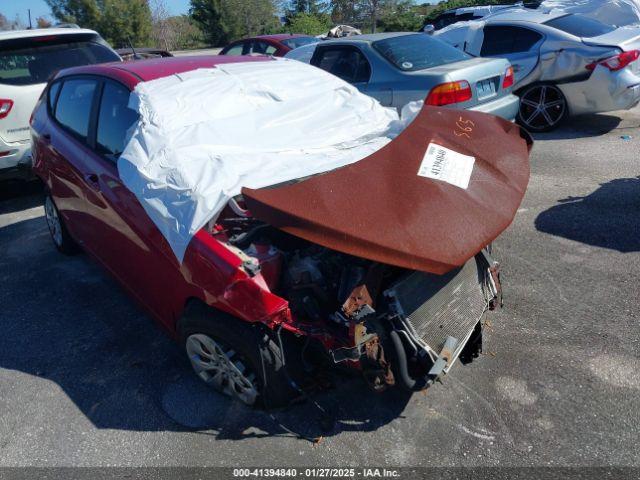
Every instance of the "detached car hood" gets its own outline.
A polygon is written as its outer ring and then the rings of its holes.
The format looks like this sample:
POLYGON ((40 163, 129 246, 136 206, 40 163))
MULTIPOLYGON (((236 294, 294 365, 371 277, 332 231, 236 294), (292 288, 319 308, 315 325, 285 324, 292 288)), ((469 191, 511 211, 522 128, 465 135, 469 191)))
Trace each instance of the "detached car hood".
POLYGON ((258 189, 242 189, 243 196, 253 216, 282 230, 320 245, 349 254, 410 269, 442 274, 463 264, 498 236, 512 221, 524 195, 529 179, 529 152, 533 143, 528 134, 518 126, 503 119, 482 113, 431 107, 425 107, 405 130, 386 146, 359 162, 291 184, 258 189), (418 175, 427 147, 432 143, 475 158, 467 189, 439 180, 418 175))
POLYGON ((524 195, 529 177, 529 153, 533 143, 528 134, 512 123, 483 113, 425 106, 411 124, 396 138, 380 150, 356 163, 294 183, 259 189, 242 189, 243 196, 253 216, 286 232, 337 251, 404 268, 442 274, 463 264, 496 238, 512 221, 524 195), (444 181, 419 175, 429 144, 434 144, 475 159, 466 189, 444 181))

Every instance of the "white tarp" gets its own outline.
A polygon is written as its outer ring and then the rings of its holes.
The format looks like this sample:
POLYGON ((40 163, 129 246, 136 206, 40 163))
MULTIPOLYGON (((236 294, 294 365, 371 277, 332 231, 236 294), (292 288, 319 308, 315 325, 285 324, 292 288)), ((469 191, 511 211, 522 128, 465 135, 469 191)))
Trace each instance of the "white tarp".
MULTIPOLYGON (((140 112, 140 119, 131 132, 131 137, 118 162, 119 177, 135 195, 169 243, 180 262, 193 235, 224 208, 230 198, 240 193, 242 187, 259 188, 331 170, 360 160, 387 144, 404 127, 395 110, 382 107, 379 103, 336 77, 314 67, 296 61, 284 60, 225 64, 209 69, 200 69, 138 84, 130 98, 130 107, 140 112)), ((413 106, 410 117, 418 110, 413 106)))

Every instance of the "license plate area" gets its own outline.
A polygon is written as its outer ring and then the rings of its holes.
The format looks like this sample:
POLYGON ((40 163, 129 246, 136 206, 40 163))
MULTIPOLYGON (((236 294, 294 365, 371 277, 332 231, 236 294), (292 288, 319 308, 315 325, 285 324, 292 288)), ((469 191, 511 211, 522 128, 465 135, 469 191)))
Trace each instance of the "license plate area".
POLYGON ((479 100, 483 100, 494 96, 497 94, 497 90, 500 77, 492 77, 492 78, 481 80, 476 83, 476 93, 479 100))

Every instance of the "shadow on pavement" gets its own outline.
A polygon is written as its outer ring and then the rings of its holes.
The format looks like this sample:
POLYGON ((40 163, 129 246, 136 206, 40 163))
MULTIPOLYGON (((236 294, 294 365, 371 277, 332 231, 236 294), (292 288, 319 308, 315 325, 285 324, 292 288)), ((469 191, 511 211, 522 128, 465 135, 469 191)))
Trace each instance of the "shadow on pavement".
POLYGON ((625 253, 640 251, 640 177, 618 179, 602 184, 596 191, 585 197, 570 197, 559 200, 559 204, 543 212, 536 218, 535 225, 539 231, 590 245, 614 250, 625 253))
POLYGON ((42 205, 42 196, 43 188, 42 183, 38 180, 28 181, 30 182, 22 181, 6 180, 0 182, 0 214, 11 213, 19 211, 37 206, 42 205))
MULTIPOLYGON (((599 136, 606 134, 618 128, 621 122, 621 118, 617 116, 605 114, 591 114, 587 115, 573 116, 565 119, 558 129, 545 133, 536 133, 532 134, 535 140, 557 140, 574 139, 599 136)), ((635 129, 638 127, 623 127, 618 129, 621 135, 625 135, 625 131, 635 129)))
MULTIPOLYGON (((92 263, 86 255, 66 257, 54 250, 43 216, 0 228, 0 280, 4 285, 0 290, 0 330, 0 369, 13 370, 54 382, 88 419, 98 428, 143 431, 200 431, 204 434, 230 439, 283 435, 310 438, 334 435, 347 430, 374 430, 401 415, 410 397, 401 391, 390 391, 376 396, 359 380, 341 379, 338 388, 315 395, 314 399, 328 411, 336 423, 328 430, 321 425, 321 413, 311 401, 274 413, 251 410, 214 392, 197 379, 180 347, 157 327, 98 266, 92 263)), ((5 397, 6 403, 16 404, 35 387, 31 381, 23 388, 19 380, 5 397)))

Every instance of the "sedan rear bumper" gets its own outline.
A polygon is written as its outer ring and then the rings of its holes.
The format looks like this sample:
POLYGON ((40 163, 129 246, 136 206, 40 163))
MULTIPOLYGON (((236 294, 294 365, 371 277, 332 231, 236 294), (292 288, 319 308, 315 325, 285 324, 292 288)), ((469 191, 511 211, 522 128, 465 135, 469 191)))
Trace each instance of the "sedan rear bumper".
POLYGON ((509 94, 509 95, 490 101, 469 108, 469 110, 477 111, 486 113, 501 117, 509 121, 514 121, 518 112, 519 106, 519 98, 513 94, 509 94))

